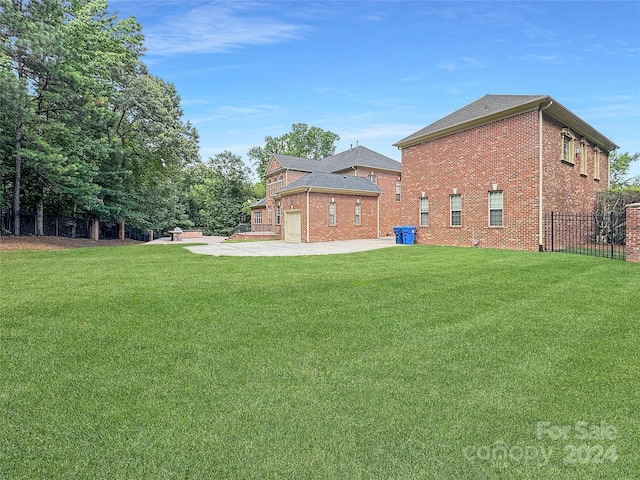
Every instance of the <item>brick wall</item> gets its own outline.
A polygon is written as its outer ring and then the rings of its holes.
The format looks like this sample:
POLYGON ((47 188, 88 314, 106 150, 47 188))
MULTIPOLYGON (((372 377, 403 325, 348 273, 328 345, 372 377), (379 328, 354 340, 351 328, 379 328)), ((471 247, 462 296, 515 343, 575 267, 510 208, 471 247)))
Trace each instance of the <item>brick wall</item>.
MULTIPOLYGON (((311 191, 309 195, 309 242, 373 238, 377 237, 377 197, 323 193, 315 193, 311 191), (336 201, 336 226, 329 226, 329 205, 332 198, 336 201), (355 207, 357 200, 360 200, 361 208, 361 225, 355 226, 355 207)), ((292 210, 299 210, 301 214, 301 236, 302 242, 307 242, 307 196, 306 191, 294 194, 283 196, 281 200, 283 211, 292 210)))
MULTIPOLYGON (((539 111, 534 110, 449 135, 402 150, 403 180, 402 224, 417 225, 416 243, 470 246, 474 237, 480 246, 513 249, 537 250, 542 242, 538 240, 539 184, 539 111), (503 192, 503 227, 489 227, 488 194, 495 189, 503 192), (459 193, 462 199, 462 226, 450 227, 450 194, 459 193), (423 192, 429 200, 429 226, 419 227, 419 199, 423 192)), ((593 211, 597 193, 606 189, 608 176, 608 152, 601 147, 599 171, 594 171, 595 144, 577 134, 574 145, 584 150, 575 156, 575 164, 562 163, 562 131, 565 126, 544 114, 543 131, 543 212, 582 213, 593 211), (586 169, 581 168, 582 162, 586 162, 586 169)))
POLYGON ((545 115, 543 131, 543 208, 545 213, 555 212, 563 213, 587 214, 594 211, 598 192, 606 190, 608 181, 609 167, 608 156, 609 152, 600 147, 600 167, 597 175, 594 170, 596 147, 592 141, 588 145, 582 146, 582 137, 574 132, 577 137, 573 142, 575 148, 581 148, 582 152, 575 155, 575 164, 566 163, 562 159, 562 129, 567 126, 545 115), (583 169, 583 162, 587 168, 583 169), (586 174, 581 173, 586 170, 586 174))
POLYGON ((377 178, 377 186, 385 192, 380 197, 380 236, 394 236, 393 227, 401 224, 402 207, 401 202, 396 201, 396 182, 401 178, 399 172, 388 172, 372 169, 358 168, 356 172, 357 176, 368 178, 372 172, 377 178))
POLYGON ((402 149, 402 184, 403 190, 402 213, 402 224, 417 226, 416 242, 424 244, 471 246, 474 237, 480 247, 489 247, 537 250, 538 208, 537 200, 538 180, 538 124, 537 111, 533 111, 435 139, 425 143, 402 149), (503 227, 490 227, 488 201, 489 191, 503 190, 503 227), (450 194, 461 194, 462 204, 462 226, 450 226, 450 194), (420 226, 419 201, 423 191, 429 202, 429 226, 420 226))
POLYGON ((626 205, 626 244, 625 248, 626 260, 632 262, 640 263, 640 203, 626 205))

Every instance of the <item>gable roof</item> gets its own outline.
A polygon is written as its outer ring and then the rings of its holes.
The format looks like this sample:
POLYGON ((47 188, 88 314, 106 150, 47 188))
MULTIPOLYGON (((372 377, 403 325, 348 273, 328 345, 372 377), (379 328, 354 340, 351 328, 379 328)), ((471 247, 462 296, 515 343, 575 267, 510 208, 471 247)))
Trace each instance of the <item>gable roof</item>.
POLYGON ((401 171, 401 164, 397 161, 362 146, 358 146, 322 160, 326 172, 337 172, 357 167, 369 167, 369 168, 399 172, 401 171))
POLYGON ((305 172, 311 172, 318 171, 320 167, 320 160, 312 159, 281 154, 274 154, 272 155, 280 164, 282 168, 275 169, 272 173, 281 169, 289 170, 293 170, 305 172))
POLYGON ((266 206, 266 197, 259 200, 250 206, 249 208, 253 209, 254 208, 258 208, 266 206))
POLYGON ((335 173, 355 167, 365 167, 396 172, 401 172, 401 164, 397 161, 362 146, 358 146, 341 153, 319 160, 280 154, 273 154, 272 159, 275 158, 281 166, 268 173, 273 173, 283 170, 294 170, 304 172, 335 173))
POLYGON ((590 138, 610 151, 616 149, 617 145, 567 109, 551 97, 547 95, 492 95, 488 94, 483 97, 404 138, 393 145, 402 148, 407 147, 453 133, 536 109, 544 108, 546 113, 574 129, 581 134, 590 138))
POLYGON ((310 188, 315 192, 319 191, 340 193, 358 193, 364 195, 378 195, 384 192, 367 178, 349 175, 342 175, 330 173, 319 172, 315 172, 304 176, 296 180, 287 186, 277 191, 276 193, 282 195, 297 193, 301 191, 305 191, 310 188))

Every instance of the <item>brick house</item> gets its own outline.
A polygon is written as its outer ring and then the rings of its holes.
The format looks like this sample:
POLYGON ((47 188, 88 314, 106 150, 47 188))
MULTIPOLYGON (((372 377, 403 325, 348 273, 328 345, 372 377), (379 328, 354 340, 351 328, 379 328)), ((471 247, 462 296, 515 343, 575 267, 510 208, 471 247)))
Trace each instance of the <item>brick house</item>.
POLYGON ((401 224, 417 226, 416 243, 426 244, 469 246, 474 245, 510 249, 541 250, 543 243, 543 215, 550 212, 581 213, 593 211, 597 193, 607 188, 609 175, 609 153, 618 147, 610 140, 549 96, 531 95, 487 95, 393 144, 402 149, 402 203, 401 224))
POLYGON ((371 238, 393 235, 393 227, 400 223, 401 207, 401 170, 400 163, 365 147, 359 146, 333 156, 318 160, 278 154, 272 156, 266 170, 266 197, 251 206, 251 228, 253 237, 266 238, 276 238, 293 242, 309 242, 371 238))

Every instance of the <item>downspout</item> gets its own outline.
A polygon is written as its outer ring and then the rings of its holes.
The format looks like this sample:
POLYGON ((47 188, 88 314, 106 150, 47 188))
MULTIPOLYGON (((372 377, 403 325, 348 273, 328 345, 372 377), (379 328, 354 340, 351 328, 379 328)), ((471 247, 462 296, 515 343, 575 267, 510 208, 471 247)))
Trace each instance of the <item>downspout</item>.
POLYGON ((309 212, 310 208, 310 196, 309 194, 311 190, 310 186, 306 191, 306 242, 310 244, 310 234, 309 230, 310 224, 309 212))
POLYGON ((539 194, 538 207, 539 211, 538 220, 538 229, 539 251, 540 253, 544 250, 542 241, 543 235, 543 111, 552 105, 553 101, 550 99, 548 105, 539 109, 539 189, 538 196, 539 194))
POLYGON ((377 200, 377 238, 380 238, 380 195, 378 195, 377 200))

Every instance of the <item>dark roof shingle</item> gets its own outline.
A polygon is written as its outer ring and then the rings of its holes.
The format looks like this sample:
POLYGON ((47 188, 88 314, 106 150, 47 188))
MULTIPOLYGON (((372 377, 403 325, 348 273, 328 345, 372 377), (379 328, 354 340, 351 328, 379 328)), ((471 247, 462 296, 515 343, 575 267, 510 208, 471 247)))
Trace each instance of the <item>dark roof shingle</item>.
POLYGON ((363 177, 320 172, 315 172, 304 176, 296 180, 287 186, 277 191, 277 193, 285 193, 289 191, 304 188, 317 188, 327 190, 341 190, 377 194, 383 193, 382 189, 375 185, 369 180, 363 177))
POLYGON ((496 113, 507 110, 539 100, 543 100, 548 97, 544 95, 485 95, 485 96, 429 125, 397 142, 395 145, 401 144, 454 126, 459 125, 496 113))

